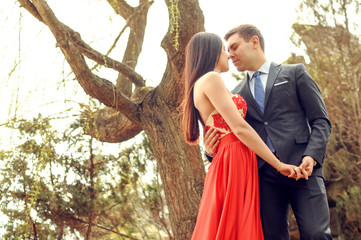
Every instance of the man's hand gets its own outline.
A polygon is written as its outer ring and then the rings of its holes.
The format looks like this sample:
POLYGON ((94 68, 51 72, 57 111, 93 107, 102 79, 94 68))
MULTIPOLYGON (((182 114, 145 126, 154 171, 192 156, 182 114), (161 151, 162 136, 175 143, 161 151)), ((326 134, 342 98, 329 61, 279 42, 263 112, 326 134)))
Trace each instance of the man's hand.
POLYGON ((214 156, 217 151, 217 150, 219 143, 219 137, 217 129, 211 128, 205 132, 204 136, 204 140, 205 150, 208 155, 213 156, 214 156))
POLYGON ((305 178, 307 181, 308 179, 308 177, 311 176, 311 175, 313 171, 313 167, 314 167, 316 162, 315 161, 312 157, 308 156, 305 156, 302 160, 302 162, 300 166, 295 168, 295 174, 291 176, 298 180, 301 178, 305 178))
POLYGON ((301 167, 302 163, 299 167, 295 167, 294 169, 294 173, 289 176, 290 177, 295 178, 296 180, 296 181, 302 178, 306 178, 304 179, 308 180, 308 176, 309 176, 307 171, 301 167))
POLYGON ((307 179, 308 179, 308 176, 311 176, 314 167, 316 162, 313 158, 309 156, 305 156, 302 160, 302 163, 299 167, 301 170, 304 176, 307 174, 307 178, 305 177, 307 179))
POLYGON ((311 176, 311 175, 313 171, 313 167, 314 167, 316 162, 313 158, 309 156, 305 156, 302 160, 302 162, 300 165, 300 166, 294 168, 294 173, 288 176, 294 178, 297 180, 304 178, 308 181, 308 177, 311 176))

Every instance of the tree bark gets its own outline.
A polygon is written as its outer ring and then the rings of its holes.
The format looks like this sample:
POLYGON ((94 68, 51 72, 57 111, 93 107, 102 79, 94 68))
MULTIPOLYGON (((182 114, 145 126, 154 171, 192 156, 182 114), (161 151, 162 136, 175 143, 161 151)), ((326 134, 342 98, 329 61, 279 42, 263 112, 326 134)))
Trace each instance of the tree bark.
POLYGON ((167 103, 162 101, 154 94, 149 100, 142 115, 144 120, 148 124, 144 124, 144 129, 149 139, 154 156, 156 157, 170 215, 170 220, 175 239, 190 239, 196 218, 200 201, 200 197, 202 193, 204 176, 204 167, 201 158, 199 148, 195 146, 191 146, 186 143, 179 123, 179 112, 171 108, 167 103))

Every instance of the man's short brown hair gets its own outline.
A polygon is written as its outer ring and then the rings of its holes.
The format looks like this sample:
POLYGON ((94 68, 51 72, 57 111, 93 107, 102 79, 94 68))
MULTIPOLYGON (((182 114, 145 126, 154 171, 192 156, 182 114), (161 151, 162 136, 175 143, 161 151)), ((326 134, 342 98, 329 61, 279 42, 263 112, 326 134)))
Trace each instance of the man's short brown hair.
POLYGON ((264 39, 262 34, 258 28, 250 24, 242 24, 244 25, 240 25, 230 30, 226 33, 224 38, 226 41, 233 35, 237 33, 240 36, 247 42, 251 41, 250 40, 253 36, 257 36, 259 38, 260 46, 264 53, 265 49, 265 46, 264 39))

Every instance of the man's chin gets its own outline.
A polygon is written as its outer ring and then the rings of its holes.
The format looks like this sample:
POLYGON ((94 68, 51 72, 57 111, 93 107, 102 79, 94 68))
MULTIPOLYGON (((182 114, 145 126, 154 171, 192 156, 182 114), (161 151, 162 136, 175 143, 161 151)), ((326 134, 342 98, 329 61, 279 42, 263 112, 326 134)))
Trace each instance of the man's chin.
POLYGON ((240 72, 242 72, 246 70, 240 66, 236 66, 236 69, 240 72))

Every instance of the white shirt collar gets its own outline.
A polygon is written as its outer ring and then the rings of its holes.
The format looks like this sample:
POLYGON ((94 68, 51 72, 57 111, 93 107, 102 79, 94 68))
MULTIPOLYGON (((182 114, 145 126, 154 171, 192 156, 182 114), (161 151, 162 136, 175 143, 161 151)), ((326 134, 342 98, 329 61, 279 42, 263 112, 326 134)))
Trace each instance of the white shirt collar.
MULTIPOLYGON (((267 60, 260 68, 261 69, 257 70, 263 73, 268 75, 270 69, 271 63, 271 62, 267 60)), ((248 75, 250 78, 248 79, 252 79, 253 75, 254 75, 255 71, 248 71, 248 75)))

